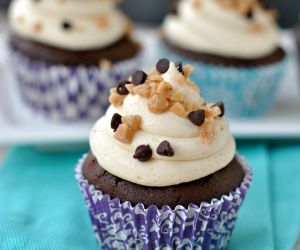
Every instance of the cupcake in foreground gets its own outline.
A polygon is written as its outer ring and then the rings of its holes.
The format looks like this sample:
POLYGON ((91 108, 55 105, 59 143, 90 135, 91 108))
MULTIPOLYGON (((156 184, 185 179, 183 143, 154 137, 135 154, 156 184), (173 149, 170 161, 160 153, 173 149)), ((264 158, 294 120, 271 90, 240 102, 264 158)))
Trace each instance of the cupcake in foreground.
POLYGON ((196 65, 196 71, 192 79, 199 82, 204 93, 204 97, 211 101, 222 98, 228 108, 229 116, 256 116, 264 114, 272 105, 279 84, 282 79, 286 63, 284 50, 279 45, 279 29, 275 21, 276 12, 262 1, 254 0, 249 1, 241 0, 181 0, 174 11, 166 17, 162 27, 162 36, 165 46, 164 53, 177 60, 181 60, 185 63, 190 63, 196 65))
POLYGON ((183 65, 179 62, 174 63, 162 58, 148 74, 141 70, 135 72, 129 80, 120 82, 116 88, 111 89, 110 101, 111 105, 104 116, 97 121, 90 134, 91 153, 83 157, 76 168, 76 177, 86 201, 97 238, 104 249, 222 249, 227 246, 240 207, 251 182, 252 174, 246 162, 236 154, 236 146, 224 116, 225 108, 222 102, 211 104, 205 103, 199 94, 199 88, 188 78, 193 69, 191 65, 183 65))
POLYGON ((140 45, 131 39, 131 24, 123 14, 116 9, 116 1, 104 0, 91 0, 85 1, 69 0, 61 1, 45 0, 41 1, 27 0, 14 0, 10 6, 9 15, 9 22, 11 31, 9 41, 14 72, 20 85, 22 97, 31 108, 38 112, 60 120, 95 119, 104 112, 108 105, 107 99, 108 89, 112 87, 114 82, 127 77, 135 71, 139 61, 140 45))

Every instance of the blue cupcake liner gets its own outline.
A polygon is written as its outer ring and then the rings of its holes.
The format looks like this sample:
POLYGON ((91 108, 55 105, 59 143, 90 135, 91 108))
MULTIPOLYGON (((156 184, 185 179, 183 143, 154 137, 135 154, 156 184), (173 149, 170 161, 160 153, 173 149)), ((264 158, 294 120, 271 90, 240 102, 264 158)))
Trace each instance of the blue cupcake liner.
POLYGON ((285 58, 276 63, 262 66, 250 67, 234 67, 210 64, 180 56, 172 52, 165 47, 165 45, 161 45, 161 55, 174 61, 182 61, 183 64, 189 64, 194 65, 195 69, 190 78, 200 87, 202 96, 209 102, 223 101, 226 106, 226 113, 231 117, 255 117, 263 115, 268 112, 274 102, 277 92, 279 86, 282 81, 287 65, 289 59, 285 58))
POLYGON ((243 201, 252 181, 252 173, 246 161, 239 156, 238 159, 244 168, 245 174, 244 180, 238 188, 227 195, 223 195, 220 199, 214 199, 210 202, 203 202, 199 205, 191 204, 186 208, 180 205, 173 209, 168 206, 163 206, 160 210, 157 206, 153 205, 146 208, 141 203, 134 206, 128 201, 123 202, 116 198, 114 199, 98 190, 85 179, 82 173, 82 165, 87 155, 85 155, 79 161, 75 171, 76 178, 86 203, 89 212, 95 235, 100 245, 104 249, 203 249, 225 249, 228 244, 230 238, 237 218, 238 211, 243 201))
POLYGON ((31 110, 48 118, 55 120, 73 121, 78 120, 94 120, 104 114, 109 104, 108 99, 109 89, 115 86, 118 81, 126 79, 137 69, 141 59, 141 55, 137 55, 136 57, 113 64, 110 69, 101 69, 95 66, 88 66, 81 65, 77 66, 51 65, 41 61, 31 59, 16 51, 11 51, 10 56, 13 71, 17 81, 20 91, 20 95, 27 105, 31 110))

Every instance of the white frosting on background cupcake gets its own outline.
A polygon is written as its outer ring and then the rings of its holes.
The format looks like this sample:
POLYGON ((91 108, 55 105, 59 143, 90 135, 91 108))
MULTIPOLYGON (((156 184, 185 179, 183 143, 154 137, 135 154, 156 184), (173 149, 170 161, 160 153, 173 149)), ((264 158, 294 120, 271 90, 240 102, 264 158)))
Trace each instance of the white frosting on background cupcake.
MULTIPOLYGON (((206 114, 206 122, 212 124, 212 128, 214 136, 208 141, 201 140, 199 133, 199 129, 206 125, 197 126, 186 116, 179 116, 169 110, 159 113, 154 113, 149 110, 149 98, 142 97, 138 94, 129 93, 124 99, 121 105, 115 106, 111 105, 105 116, 98 120, 91 131, 90 138, 90 147, 99 164, 110 173, 121 178, 137 184, 148 186, 168 186, 196 180, 209 175, 227 166, 233 159, 236 151, 235 142, 230 132, 227 122, 224 118, 217 115, 211 118, 206 114), (115 133, 111 127, 112 116, 117 113, 123 116, 135 115, 141 117, 141 122, 140 129, 136 131, 132 141, 128 143, 120 141, 114 135, 115 133), (138 160, 133 157, 138 146, 147 144, 152 150, 152 155, 150 160, 143 162, 138 160), (157 149, 162 141, 168 141, 173 149, 174 153, 171 157, 159 154, 157 149)), ((182 103, 189 103, 198 104, 202 107, 207 107, 208 105, 204 103, 197 90, 193 86, 189 78, 185 77, 185 82, 177 83, 175 79, 181 79, 182 73, 177 70, 174 63, 170 63, 167 73, 161 74, 162 82, 169 81, 175 91, 181 90, 187 94, 183 96, 182 103)))
POLYGON ((120 40, 126 33, 128 26, 128 21, 124 15, 116 9, 116 1, 104 0, 19 0, 14 0, 10 7, 9 14, 9 19, 12 31, 21 37, 42 43, 48 45, 60 48, 77 51, 104 48, 120 40))
MULTIPOLYGON (((246 59, 254 59, 269 55, 278 47, 279 35, 279 31, 271 11, 265 9, 255 0, 251 1, 245 0, 235 1, 239 4, 235 6, 226 6, 225 1, 219 0, 182 0, 178 6, 178 15, 168 15, 163 24, 163 33, 165 38, 171 43, 180 48, 192 51, 212 54, 226 57, 230 57, 246 59)), ((228 3, 232 2, 232 5, 234 1, 228 1, 228 3)))

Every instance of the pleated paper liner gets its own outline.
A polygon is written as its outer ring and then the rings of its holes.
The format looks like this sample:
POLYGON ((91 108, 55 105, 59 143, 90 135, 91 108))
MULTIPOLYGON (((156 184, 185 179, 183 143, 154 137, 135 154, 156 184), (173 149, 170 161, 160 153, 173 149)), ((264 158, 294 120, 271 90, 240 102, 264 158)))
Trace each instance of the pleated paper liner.
POLYGON ((168 206, 164 206, 160 209, 154 205, 145 208, 143 204, 138 204, 134 206, 128 201, 122 202, 117 198, 113 199, 108 195, 103 194, 100 190, 96 190, 94 186, 89 184, 82 174, 82 167, 86 154, 79 162, 75 170, 76 178, 85 200, 91 219, 94 231, 99 243, 103 249, 223 249, 227 246, 237 218, 237 214, 252 181, 252 173, 249 166, 244 159, 238 156, 238 159, 244 168, 245 174, 244 180, 238 188, 227 195, 223 195, 220 199, 213 199, 210 203, 204 202, 198 205, 190 204, 188 208, 178 205, 174 210, 168 206))
POLYGON ((21 96, 24 101, 30 109, 36 113, 55 120, 71 121, 80 120, 94 120, 103 115, 109 105, 108 101, 109 89, 116 86, 119 81, 126 79, 138 68, 141 58, 141 54, 137 55, 136 57, 113 64, 111 68, 107 69, 101 69, 96 66, 86 66, 82 65, 76 66, 52 65, 36 60, 32 60, 17 52, 12 51, 10 60, 12 65, 12 69, 17 79, 21 96))

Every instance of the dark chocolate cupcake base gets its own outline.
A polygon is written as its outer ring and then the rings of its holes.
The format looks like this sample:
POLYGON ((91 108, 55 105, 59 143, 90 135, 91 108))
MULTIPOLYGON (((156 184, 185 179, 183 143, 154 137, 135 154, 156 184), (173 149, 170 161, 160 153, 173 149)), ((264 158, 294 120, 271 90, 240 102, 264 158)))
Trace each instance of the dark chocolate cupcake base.
POLYGON ((125 36, 121 39, 115 43, 103 49, 97 49, 82 51, 75 51, 58 48, 50 46, 22 38, 15 34, 10 34, 10 45, 13 50, 17 51, 32 60, 39 60, 47 63, 51 65, 55 64, 72 65, 74 66, 79 65, 83 65, 87 66, 98 65, 101 60, 104 59, 108 60, 113 63, 132 58, 136 56, 140 50, 140 45, 129 38, 130 37, 125 36))
POLYGON ((228 166, 208 176, 195 181, 167 187, 149 187, 136 184, 130 182, 119 178, 111 174, 101 167, 94 156, 90 154, 85 160, 82 171, 84 176, 90 184, 94 185, 96 189, 101 190, 104 194, 108 194, 113 198, 118 198, 122 201, 130 201, 133 206, 141 202, 146 207, 153 205, 160 207, 167 205, 174 209, 178 204, 186 207, 190 204, 199 204, 202 202, 209 202, 214 198, 218 199, 236 189, 242 182, 245 174, 243 169, 236 157, 228 164, 228 166))
POLYGON ((165 44, 168 49, 181 56, 194 60, 199 61, 210 64, 227 66, 246 67, 251 67, 268 65, 279 62, 285 58, 286 54, 283 49, 279 47, 275 49, 272 53, 266 56, 254 59, 243 59, 231 57, 225 57, 212 54, 196 52, 180 48, 171 43, 167 39, 163 39, 165 44))

